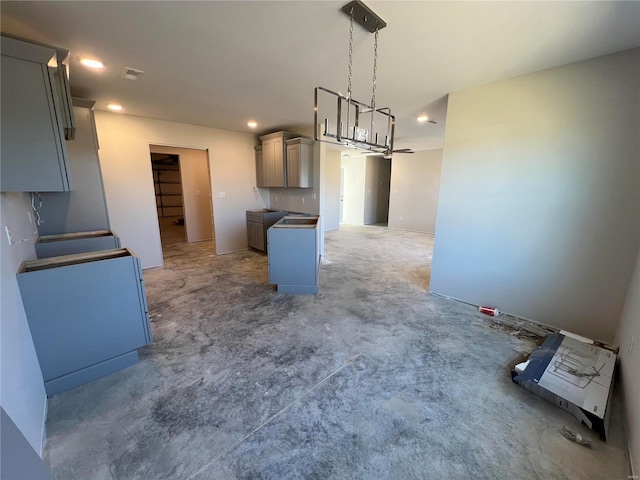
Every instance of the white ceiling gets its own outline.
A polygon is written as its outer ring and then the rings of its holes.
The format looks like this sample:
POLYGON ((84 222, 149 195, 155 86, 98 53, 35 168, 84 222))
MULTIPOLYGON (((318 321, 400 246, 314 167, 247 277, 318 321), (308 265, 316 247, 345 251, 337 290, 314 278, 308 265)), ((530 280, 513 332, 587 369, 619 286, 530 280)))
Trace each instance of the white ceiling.
MULTIPOLYGON (((339 10, 348 0, 279 2, 263 1, 206 2, 168 1, 80 1, 14 2, 1 0, 2 31, 72 50, 71 81, 73 95, 97 100, 96 108, 103 111, 109 102, 121 103, 128 114, 239 131, 250 131, 246 124, 251 118, 259 123, 257 133, 313 125, 313 90, 315 85, 346 92, 349 18, 339 10), (89 71, 77 62, 83 56, 97 57, 107 65, 103 72, 89 71), (119 75, 125 66, 145 71, 138 83, 121 79, 119 75)), ((389 106, 397 119, 396 148, 440 148, 443 140, 446 103, 442 98, 450 92, 527 73, 640 46, 640 2, 578 2, 370 1, 366 4, 389 24, 380 32, 377 89, 377 106, 389 106), (415 117, 424 112, 440 124, 417 124, 415 117)), ((370 101, 373 54, 373 35, 356 25, 354 29, 353 97, 364 102, 370 101)))

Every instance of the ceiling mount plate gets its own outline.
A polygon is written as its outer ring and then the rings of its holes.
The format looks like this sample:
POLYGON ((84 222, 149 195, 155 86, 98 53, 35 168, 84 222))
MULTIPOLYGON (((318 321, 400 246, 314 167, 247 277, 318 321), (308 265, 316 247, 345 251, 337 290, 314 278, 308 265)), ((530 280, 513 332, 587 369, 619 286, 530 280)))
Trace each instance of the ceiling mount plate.
POLYGON ((351 9, 353 8, 353 20, 371 33, 373 33, 377 30, 380 30, 386 27, 387 23, 377 15, 360 0, 353 0, 340 9, 348 16, 350 16, 351 9))

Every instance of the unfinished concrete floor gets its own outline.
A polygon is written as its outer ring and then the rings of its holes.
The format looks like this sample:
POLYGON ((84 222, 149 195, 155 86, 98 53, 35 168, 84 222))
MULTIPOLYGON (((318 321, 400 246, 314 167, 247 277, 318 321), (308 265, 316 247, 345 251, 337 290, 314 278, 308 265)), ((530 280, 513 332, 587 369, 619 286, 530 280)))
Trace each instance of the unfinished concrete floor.
POLYGON ((603 444, 568 414, 512 383, 504 364, 518 351, 529 346, 508 333, 491 329, 474 307, 428 294, 432 240, 431 236, 376 227, 346 227, 326 235, 326 263, 320 269, 320 295, 279 295, 267 282, 267 256, 251 251, 215 257, 210 243, 173 245, 165 250, 165 267, 144 272, 155 342, 141 351, 140 364, 49 399, 46 458, 57 479, 539 479, 627 479, 629 465, 618 401, 614 406, 611 440, 603 444), (594 440, 593 451, 571 442, 559 434, 564 425, 594 440))

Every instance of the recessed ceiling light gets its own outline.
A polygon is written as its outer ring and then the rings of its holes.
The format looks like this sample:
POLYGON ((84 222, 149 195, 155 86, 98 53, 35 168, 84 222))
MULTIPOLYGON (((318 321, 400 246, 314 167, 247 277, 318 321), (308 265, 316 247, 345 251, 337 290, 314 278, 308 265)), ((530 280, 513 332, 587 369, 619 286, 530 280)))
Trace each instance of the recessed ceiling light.
POLYGON ((421 115, 417 117, 417 121, 421 123, 428 121, 428 116, 424 115, 421 115))
POLYGON ((121 111, 123 107, 121 105, 115 104, 108 104, 107 107, 108 108, 113 111, 121 111))
POLYGON ((252 128, 256 128, 257 126, 257 122, 253 121, 249 121, 247 124, 248 127, 252 128))
POLYGON ((93 69, 97 69, 104 68, 104 64, 101 62, 94 59, 84 58, 80 60, 80 63, 85 66, 93 69))

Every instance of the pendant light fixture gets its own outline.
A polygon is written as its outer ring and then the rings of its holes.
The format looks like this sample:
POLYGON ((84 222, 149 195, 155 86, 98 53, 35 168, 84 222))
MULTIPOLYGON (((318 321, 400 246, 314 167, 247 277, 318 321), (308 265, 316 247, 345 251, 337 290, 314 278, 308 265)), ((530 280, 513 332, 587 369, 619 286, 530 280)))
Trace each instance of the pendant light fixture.
POLYGON ((316 87, 314 94, 314 112, 315 140, 347 146, 382 154, 389 159, 393 151, 395 119, 388 107, 380 108, 376 107, 377 48, 379 31, 387 24, 360 0, 354 0, 340 9, 350 17, 348 74, 347 91, 346 95, 321 87, 316 87), (353 29, 354 21, 374 35, 374 50, 371 103, 367 104, 353 99, 351 85, 353 49, 353 29))

